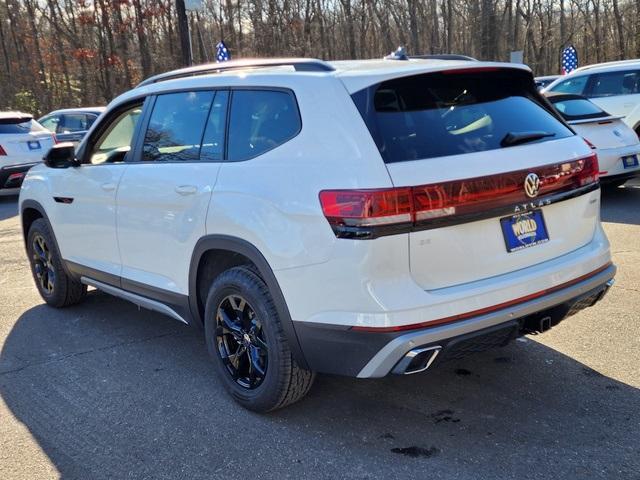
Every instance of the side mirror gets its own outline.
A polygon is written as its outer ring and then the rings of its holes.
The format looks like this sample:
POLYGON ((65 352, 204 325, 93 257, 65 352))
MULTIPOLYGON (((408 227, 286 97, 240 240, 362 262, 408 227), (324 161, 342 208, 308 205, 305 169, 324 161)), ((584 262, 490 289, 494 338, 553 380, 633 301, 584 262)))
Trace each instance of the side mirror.
POLYGON ((75 148, 72 142, 65 142, 54 145, 44 157, 44 161, 45 165, 51 168, 63 168, 76 167, 80 165, 79 161, 75 158, 75 148))

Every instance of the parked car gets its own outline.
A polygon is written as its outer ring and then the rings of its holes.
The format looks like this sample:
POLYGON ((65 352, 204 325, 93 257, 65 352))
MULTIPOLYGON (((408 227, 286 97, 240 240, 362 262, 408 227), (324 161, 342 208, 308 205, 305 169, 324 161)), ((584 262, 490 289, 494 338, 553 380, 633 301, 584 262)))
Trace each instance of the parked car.
POLYGON ((369 378, 421 372, 443 361, 501 345, 524 333, 545 331, 563 319, 601 300, 615 276, 609 244, 599 220, 600 200, 597 157, 585 141, 566 126, 558 114, 536 90, 530 70, 525 65, 453 60, 360 60, 329 63, 310 59, 269 59, 198 66, 154 76, 112 102, 75 151, 70 144, 57 145, 46 157, 46 164, 30 171, 22 188, 19 207, 29 261, 38 290, 47 304, 60 308, 81 301, 89 285, 202 329, 216 371, 233 398, 245 407, 262 412, 286 406, 306 395, 317 372, 369 378))
POLYGON ((640 59, 627 61, 611 62, 582 67, 575 70, 569 74, 558 79, 547 87, 544 92, 575 94, 585 96, 605 111, 613 115, 623 117, 624 122, 633 129, 636 133, 640 133, 640 59))
POLYGON ((89 107, 87 108, 75 108, 56 110, 44 116, 38 120, 40 124, 55 134, 60 142, 70 142, 79 143, 95 121, 105 109, 105 107, 89 107))
POLYGON ((572 94, 550 93, 547 97, 562 116, 576 132, 584 138, 597 150, 600 172, 600 180, 603 185, 614 187, 621 186, 627 181, 640 175, 640 142, 636 133, 618 117, 612 116, 584 97, 572 94))
POLYGON ((0 112, 0 195, 14 195, 18 193, 24 177, 27 170, 37 163, 42 162, 43 156, 55 143, 55 136, 36 122, 30 114, 19 112, 0 112))
POLYGON ((538 90, 542 90, 549 85, 554 81, 560 77, 560 75, 549 75, 547 76, 543 76, 535 77, 534 79, 536 86, 538 90))

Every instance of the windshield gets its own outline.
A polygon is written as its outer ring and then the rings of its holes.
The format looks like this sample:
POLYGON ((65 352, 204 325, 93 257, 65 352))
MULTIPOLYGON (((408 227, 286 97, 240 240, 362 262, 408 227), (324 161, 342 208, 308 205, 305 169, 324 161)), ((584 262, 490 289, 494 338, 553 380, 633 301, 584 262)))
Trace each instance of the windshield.
POLYGON ((418 75, 390 80, 357 92, 352 96, 384 159, 388 163, 453 155, 497 149, 516 144, 502 141, 510 136, 534 133, 526 136, 526 142, 542 142, 573 135, 538 99, 532 79, 527 72, 508 70, 493 71, 451 72, 418 75))

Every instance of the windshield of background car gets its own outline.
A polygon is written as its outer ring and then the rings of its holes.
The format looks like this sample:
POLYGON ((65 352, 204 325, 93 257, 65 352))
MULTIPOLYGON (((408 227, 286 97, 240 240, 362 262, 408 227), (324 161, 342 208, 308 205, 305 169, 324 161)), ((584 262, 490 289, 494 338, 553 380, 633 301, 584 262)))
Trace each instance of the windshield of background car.
POLYGON ((417 75, 390 80, 357 92, 352 97, 373 137, 385 162, 390 163, 484 151, 502 148, 501 142, 509 133, 542 132, 549 135, 534 141, 548 141, 574 135, 555 116, 540 103, 530 73, 522 71, 501 69, 489 71, 452 71, 417 75))
POLYGON ((589 75, 583 75, 569 78, 551 87, 549 91, 561 93, 574 94, 582 94, 586 86, 589 75))

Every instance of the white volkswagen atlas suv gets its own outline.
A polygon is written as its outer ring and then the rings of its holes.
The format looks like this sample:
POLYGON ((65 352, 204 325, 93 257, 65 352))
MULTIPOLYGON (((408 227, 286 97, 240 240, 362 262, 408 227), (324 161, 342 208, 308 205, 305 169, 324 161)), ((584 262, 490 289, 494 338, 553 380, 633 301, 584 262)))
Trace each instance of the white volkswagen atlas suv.
POLYGON ((152 77, 113 101, 75 151, 71 145, 59 144, 25 178, 19 202, 25 243, 37 288, 47 304, 60 308, 82 301, 89 285, 202 329, 219 378, 239 404, 262 413, 290 404, 308 393, 316 371, 364 378, 416 373, 452 358, 504 344, 524 333, 542 332, 602 298, 615 276, 609 245, 599 221, 600 197, 597 156, 536 90, 530 70, 522 65, 435 59, 326 62, 308 59, 272 59, 197 66, 152 77))

